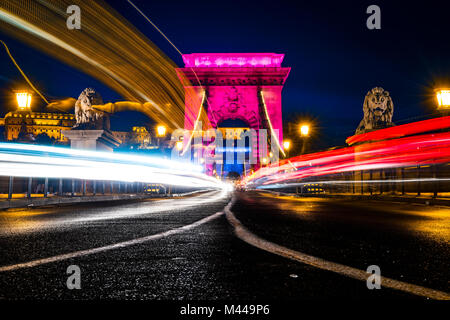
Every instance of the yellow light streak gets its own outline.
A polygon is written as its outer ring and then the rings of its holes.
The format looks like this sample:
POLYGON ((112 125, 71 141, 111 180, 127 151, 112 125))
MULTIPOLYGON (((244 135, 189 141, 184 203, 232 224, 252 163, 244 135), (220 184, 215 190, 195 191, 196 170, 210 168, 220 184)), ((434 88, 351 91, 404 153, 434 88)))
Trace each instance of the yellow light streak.
POLYGON ((282 147, 281 148, 280 142, 277 135, 275 133, 270 119, 265 101, 263 92, 261 89, 261 97, 262 99, 264 112, 269 125, 270 131, 275 140, 276 143, 283 156, 286 157, 286 155, 282 147))
POLYGON ((0 41, 3 45, 8 55, 16 67, 27 82, 31 87, 47 104, 49 103, 45 97, 41 94, 39 90, 35 88, 35 87, 23 71, 18 64, 10 52, 10 51, 8 47, 4 41, 0 40, 0 41))
MULTIPOLYGON (((0 9, 0 28, 12 36, 65 63, 97 79, 111 88, 131 103, 139 103, 139 111, 144 113, 157 122, 167 124, 171 129, 182 128, 184 124, 185 95, 192 98, 196 96, 195 88, 185 90, 175 71, 177 66, 163 52, 117 12, 104 1, 62 0, 56 1, 4 0, 0 9), (65 27, 67 17, 66 10, 69 5, 79 5, 82 13, 80 30, 70 30, 65 27)), ((132 105, 130 104, 121 104, 116 110, 132 105)), ((73 100, 68 99, 63 102, 70 105, 73 100)), ((206 116, 202 123, 208 123, 206 116)))

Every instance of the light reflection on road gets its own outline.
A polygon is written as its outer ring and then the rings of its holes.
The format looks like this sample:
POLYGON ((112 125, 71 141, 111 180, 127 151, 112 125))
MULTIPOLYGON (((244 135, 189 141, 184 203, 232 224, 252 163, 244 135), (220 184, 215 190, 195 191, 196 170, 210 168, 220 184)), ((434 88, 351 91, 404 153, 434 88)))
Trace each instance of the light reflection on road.
POLYGON ((379 225, 395 227, 402 229, 407 232, 416 233, 423 237, 450 244, 450 208, 446 207, 429 206, 425 205, 383 201, 352 201, 341 199, 334 199, 307 197, 277 196, 273 194, 261 193, 272 205, 276 204, 278 213, 292 216, 302 220, 323 219, 332 219, 339 223, 345 223, 349 224, 359 220, 365 220, 369 225, 373 225, 374 229, 379 225), (342 214, 340 208, 345 207, 353 208, 353 212, 358 212, 358 214, 342 214), (336 207, 336 212, 334 217, 330 217, 329 210, 330 205, 336 207))
POLYGON ((151 200, 105 207, 82 207, 73 206, 60 208, 12 209, 0 211, 0 236, 31 232, 37 232, 46 229, 58 228, 75 225, 87 224, 98 221, 144 217, 151 214, 176 211, 181 211, 190 207, 199 206, 208 203, 213 203, 225 199, 229 193, 225 191, 214 191, 190 197, 159 200, 151 200))

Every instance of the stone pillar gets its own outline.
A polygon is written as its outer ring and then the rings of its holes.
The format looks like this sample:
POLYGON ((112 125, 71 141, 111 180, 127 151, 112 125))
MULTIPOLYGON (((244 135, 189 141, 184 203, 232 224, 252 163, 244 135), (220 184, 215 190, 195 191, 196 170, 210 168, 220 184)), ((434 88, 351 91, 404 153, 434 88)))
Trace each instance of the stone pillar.
POLYGON ((64 136, 68 138, 70 142, 71 148, 76 149, 108 151, 112 152, 114 148, 118 147, 120 143, 109 131, 105 130, 80 130, 75 129, 71 130, 62 130, 61 132, 64 136))

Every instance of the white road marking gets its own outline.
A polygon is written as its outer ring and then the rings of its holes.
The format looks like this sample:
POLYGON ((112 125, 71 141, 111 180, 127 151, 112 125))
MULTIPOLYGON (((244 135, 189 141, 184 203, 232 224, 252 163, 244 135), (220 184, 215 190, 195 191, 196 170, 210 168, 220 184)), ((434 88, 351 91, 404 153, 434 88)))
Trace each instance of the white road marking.
MULTIPOLYGON (((173 210, 180 211, 192 207, 208 203, 213 203, 225 198, 228 194, 225 190, 203 193, 195 197, 172 199, 153 200, 149 202, 129 203, 125 205, 120 205, 120 211, 116 206, 102 208, 101 211, 94 209, 79 213, 74 217, 70 215, 54 216, 48 217, 44 215, 38 219, 23 217, 22 223, 9 223, 7 219, 5 224, 0 224, 0 236, 4 234, 8 235, 26 233, 65 227, 81 225, 92 222, 117 219, 126 219, 162 213, 167 213, 173 210)), ((0 211, 0 218, 3 216, 0 211)), ((14 217, 11 218, 14 222, 14 217)))
POLYGON ((197 221, 191 224, 160 233, 148 236, 100 247, 85 250, 77 251, 65 254, 55 256, 12 265, 0 267, 0 272, 12 271, 24 268, 29 268, 41 265, 84 256, 115 249, 122 248, 146 242, 160 239, 177 234, 188 231, 213 220, 221 216, 225 212, 221 211, 197 221))
MULTIPOLYGON (((333 272, 352 278, 359 280, 366 281, 369 275, 366 271, 340 264, 332 262, 316 257, 302 253, 268 241, 254 234, 245 227, 234 215, 230 209, 235 200, 233 199, 225 208, 226 217, 229 222, 234 228, 236 236, 247 243, 253 246, 268 252, 296 261, 321 269, 333 272)), ((448 293, 411 284, 384 277, 380 277, 382 286, 393 289, 428 298, 440 300, 450 300, 450 294, 448 293)))

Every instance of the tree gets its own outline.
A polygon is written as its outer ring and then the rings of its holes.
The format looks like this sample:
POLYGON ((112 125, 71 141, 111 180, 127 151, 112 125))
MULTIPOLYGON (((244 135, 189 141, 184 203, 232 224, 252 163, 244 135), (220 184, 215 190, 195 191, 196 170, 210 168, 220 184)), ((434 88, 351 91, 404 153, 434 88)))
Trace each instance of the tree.
POLYGON ((35 143, 41 145, 50 145, 50 146, 55 144, 56 142, 56 140, 50 137, 45 133, 39 133, 35 138, 35 143))

